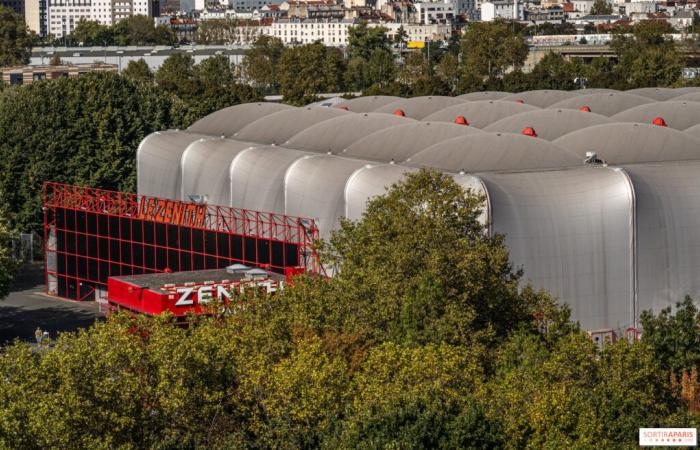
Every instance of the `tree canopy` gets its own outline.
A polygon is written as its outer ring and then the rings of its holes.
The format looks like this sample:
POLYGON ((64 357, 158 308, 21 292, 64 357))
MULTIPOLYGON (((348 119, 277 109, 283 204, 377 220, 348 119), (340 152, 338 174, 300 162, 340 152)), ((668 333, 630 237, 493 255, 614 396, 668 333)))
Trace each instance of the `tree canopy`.
POLYGON ((6 89, 0 95, 0 200, 13 224, 20 229, 40 231, 41 187, 44 181, 66 182, 129 191, 135 189, 135 151, 141 140, 152 131, 181 127, 188 121, 188 112, 184 102, 158 91, 153 85, 135 84, 116 74, 95 74, 73 79, 63 78, 58 80, 6 89))
MULTIPOLYGON (((271 296, 261 295, 245 299, 235 314, 191 318, 190 327, 176 327, 167 315, 149 318, 118 314, 79 333, 63 333, 49 350, 37 351, 20 342, 4 347, 0 359, 0 448, 442 448, 446 449, 597 448, 635 448, 640 426, 696 426, 698 415, 670 380, 667 363, 677 353, 655 339, 596 346, 546 293, 517 288, 521 275, 510 268, 502 237, 487 237, 478 219, 483 199, 466 192, 448 176, 423 170, 394 185, 385 195, 372 199, 360 221, 346 222, 321 249, 325 264, 336 264, 341 272, 330 280, 301 274, 287 288, 271 296)), ((656 322, 658 333, 674 331, 667 323, 687 323, 685 311, 677 319, 669 313, 656 322)))
POLYGON ((28 63, 30 55, 32 43, 32 36, 22 17, 13 10, 4 6, 0 6, 0 67, 5 66, 23 65, 28 63))
POLYGON ((170 27, 163 25, 156 26, 151 18, 143 15, 134 15, 120 20, 111 26, 102 25, 97 21, 81 19, 76 26, 72 33, 65 37, 65 41, 70 45, 99 46, 119 45, 123 46, 130 45, 171 45, 177 42, 176 36, 170 27))

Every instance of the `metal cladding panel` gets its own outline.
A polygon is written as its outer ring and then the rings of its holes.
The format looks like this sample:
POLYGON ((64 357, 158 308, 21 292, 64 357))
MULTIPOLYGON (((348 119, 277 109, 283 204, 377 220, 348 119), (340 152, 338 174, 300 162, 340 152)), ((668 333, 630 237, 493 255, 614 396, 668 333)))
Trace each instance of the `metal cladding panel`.
POLYGON ((470 126, 478 128, 483 128, 506 117, 525 112, 541 110, 538 107, 509 101, 489 100, 484 100, 480 101, 473 101, 448 107, 434 113, 426 117, 424 121, 445 122, 453 123, 457 116, 462 116, 469 122, 470 126))
POLYGON ((321 238, 329 238, 331 230, 340 228, 340 218, 345 215, 345 187, 348 180, 357 170, 368 165, 367 161, 343 158, 330 155, 315 155, 301 158, 291 165, 287 172, 285 179, 285 199, 286 211, 303 211, 307 217, 315 218, 321 238))
POLYGON ((346 107, 349 111, 357 113, 373 112, 377 109, 401 99, 401 97, 391 96, 364 96, 353 99, 347 100, 344 102, 339 103, 333 106, 335 108, 341 108, 346 107))
POLYGON ((628 109, 641 105, 654 102, 654 100, 642 96, 621 92, 619 93, 613 92, 611 93, 598 93, 576 96, 560 101, 549 106, 550 109, 573 109, 578 110, 582 107, 586 106, 590 108, 591 112, 607 116, 611 116, 628 109))
POLYGON ((274 212, 284 212, 285 208, 285 175, 289 167, 297 160, 312 153, 280 147, 266 146, 260 146, 251 148, 240 153, 234 160, 230 167, 230 187, 231 203, 243 208, 274 212))
POLYGON ((354 143, 343 152, 343 156, 386 162, 401 162, 424 149, 439 142, 460 136, 483 133, 475 127, 437 122, 413 122, 405 125, 396 126, 375 132, 354 143))
POLYGON ((685 130, 684 132, 698 139, 700 139, 700 125, 696 125, 685 130))
POLYGON ((675 162, 624 166, 635 188, 637 218, 638 266, 638 312, 651 309, 657 312, 682 300, 685 295, 697 297, 700 293, 700 233, 700 162, 675 162))
POLYGON ((288 140, 293 136, 305 129, 322 121, 343 115, 350 115, 352 113, 339 109, 323 107, 305 107, 281 111, 265 116, 250 123, 234 135, 234 139, 271 145, 274 144, 278 145, 288 140))
POLYGON ((658 117, 663 118, 667 126, 679 130, 684 130, 695 125, 700 124, 700 102, 690 101, 674 100, 672 101, 656 102, 638 106, 624 111, 612 116, 612 120, 616 122, 633 122, 651 124, 654 119, 658 117))
POLYGON ((411 157, 407 163, 413 166, 427 167, 456 172, 509 171, 545 169, 578 166, 582 164, 582 159, 575 154, 544 140, 519 134, 503 133, 480 133, 467 136, 462 136, 444 141, 427 148, 411 157))
POLYGON ((575 97, 579 95, 576 91, 548 90, 533 90, 512 94, 503 98, 500 100, 517 102, 521 101, 526 104, 535 106, 541 108, 545 108, 553 104, 563 100, 575 97))
MULTIPOLYGON (((364 212, 368 201, 373 198, 385 194, 392 185, 404 179, 406 174, 417 171, 417 169, 399 165, 386 165, 364 167, 356 171, 346 184, 345 193, 345 217, 354 220, 359 220, 364 212)), ((465 174, 449 174, 460 186, 476 195, 482 195, 486 199, 486 193, 483 185, 477 177, 465 174)), ((484 206, 480 220, 486 226, 488 214, 486 200, 484 206)))
POLYGON ((189 127, 188 131, 196 133, 205 134, 216 136, 230 136, 239 131, 247 125, 261 118, 279 111, 296 109, 295 107, 278 103, 251 103, 241 104, 225 108, 210 114, 202 118, 189 127))
POLYGON ((421 120, 433 113, 447 107, 469 101, 464 99, 452 97, 440 96, 423 96, 397 100, 397 101, 387 104, 382 107, 375 110, 375 112, 384 113, 394 113, 398 109, 402 110, 406 116, 414 119, 421 120))
POLYGON ((625 91, 626 93, 646 97, 656 101, 666 101, 683 94, 684 93, 672 88, 652 87, 645 88, 641 88, 633 89, 625 91))
POLYGON ((173 130, 151 133, 142 141, 137 151, 137 194, 172 199, 178 199, 181 192, 181 178, 180 163, 182 155, 188 146, 193 142, 208 136, 173 130))
POLYGON ((578 320, 585 329, 611 328, 625 330, 633 321, 633 193, 627 176, 622 171, 609 168, 579 168, 555 171, 501 174, 478 174, 484 180, 489 196, 493 232, 505 234, 513 265, 524 268, 524 280, 530 280, 535 288, 543 288, 571 306, 573 319, 578 320))
POLYGON ((184 153, 181 160, 182 186, 180 199, 184 201, 192 201, 192 195, 203 196, 208 204, 232 206, 230 190, 229 168, 236 155, 255 144, 220 138, 211 138, 197 141, 190 144, 184 153))
POLYGON ((614 123, 603 125, 599 125, 572 132, 552 142, 553 143, 582 156, 587 152, 595 152, 599 158, 610 164, 626 164, 700 159, 700 141, 688 133, 654 125, 631 123, 614 123))
POLYGON ((291 138, 283 145, 287 147, 323 153, 330 152, 339 153, 356 141, 376 131, 398 125, 402 125, 413 119, 387 114, 375 113, 356 113, 325 120, 302 131, 291 138))
POLYGON ((459 98, 471 101, 490 100, 497 100, 508 96, 512 94, 510 92, 496 91, 479 91, 477 92, 473 92, 456 96, 459 98))
POLYGON ((570 132, 595 125, 603 124, 613 122, 608 117, 590 112, 584 112, 576 110, 562 109, 544 109, 534 111, 521 113, 504 118, 484 128, 484 131, 497 132, 521 133, 524 128, 529 127, 535 130, 539 138, 551 141, 570 132))

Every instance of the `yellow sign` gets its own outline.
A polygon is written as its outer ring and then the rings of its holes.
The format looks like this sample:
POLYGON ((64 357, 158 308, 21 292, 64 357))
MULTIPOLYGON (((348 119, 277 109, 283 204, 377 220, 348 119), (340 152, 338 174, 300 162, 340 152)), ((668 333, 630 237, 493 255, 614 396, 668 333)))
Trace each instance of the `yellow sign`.
POLYGON ((425 42, 423 41, 408 41, 407 46, 407 48, 412 49, 421 49, 425 48, 425 42))

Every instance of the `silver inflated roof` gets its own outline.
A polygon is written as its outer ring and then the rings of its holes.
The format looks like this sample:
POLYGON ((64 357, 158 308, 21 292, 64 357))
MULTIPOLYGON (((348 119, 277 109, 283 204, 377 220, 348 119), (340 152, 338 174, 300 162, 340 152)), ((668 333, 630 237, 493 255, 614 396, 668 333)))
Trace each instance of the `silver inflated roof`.
POLYGON ((481 133, 450 139, 436 144, 412 156, 408 161, 412 165, 423 167, 429 167, 451 172, 516 171, 531 169, 545 169, 567 167, 581 165, 583 159, 547 141, 543 141, 537 138, 517 134, 505 133, 481 133))
POLYGON ((618 122, 627 122, 650 123, 657 117, 663 118, 668 127, 680 130, 683 130, 695 125, 700 124, 700 102, 688 101, 671 101, 650 103, 625 110, 611 117, 612 120, 618 122))
POLYGON ((609 93, 596 93, 572 97, 548 106, 553 109, 574 109, 578 110, 584 107, 590 108, 591 112, 607 116, 612 116, 620 112, 636 106, 653 102, 654 100, 641 96, 625 93, 618 93, 613 92, 609 93))
POLYGON ((469 122, 470 126, 478 128, 483 128, 503 118, 524 112, 531 111, 535 111, 541 109, 534 106, 509 101, 489 100, 483 100, 479 101, 473 101, 448 107, 434 113, 424 118, 425 121, 444 122, 454 122, 457 116, 462 116, 469 122))
POLYGON ((568 170, 501 174, 495 173, 479 174, 487 187, 494 233, 504 233, 513 264, 524 269, 526 279, 530 280, 535 288, 544 288, 572 308, 572 317, 586 329, 624 329, 634 323, 633 232, 633 196, 630 184, 624 173, 608 168, 578 168, 568 170))
POLYGON ((348 179, 358 170, 369 165, 368 161, 346 158, 330 155, 305 156, 295 161, 288 169, 284 177, 285 191, 285 213, 294 216, 302 215, 316 220, 321 238, 328 238, 331 231, 340 227, 339 219, 345 215, 345 187, 348 179))
POLYGON ((685 130, 685 132, 692 136, 697 138, 700 139, 700 124, 698 125, 696 125, 685 130))
POLYGON ((292 137, 282 145, 286 147, 302 149, 317 152, 326 152, 339 153, 356 141, 373 132, 393 126, 406 124, 410 119, 389 114, 375 113, 358 113, 345 115, 320 122, 305 129, 292 137))
POLYGON ((634 185, 636 209, 637 257, 638 312, 652 309, 656 311, 672 306, 686 295, 697 297, 700 293, 700 233, 700 176, 700 162, 662 162, 664 163, 630 165, 623 167, 634 185))
MULTIPOLYGON (((419 121, 383 114, 361 115, 335 108, 298 108, 273 113, 257 119, 232 117, 230 123, 249 121, 246 132, 277 145, 220 138, 220 133, 205 136, 187 131, 166 131, 149 135, 137 149, 138 193, 185 200, 194 193, 213 203, 318 218, 324 238, 336 227, 340 217, 360 218, 367 201, 420 165, 444 171, 462 185, 484 196, 483 220, 489 233, 504 233, 514 267, 524 268, 525 277, 572 306, 573 315, 586 329, 613 328, 623 333, 626 327, 635 324, 642 310, 669 307, 685 294, 700 295, 700 238, 700 124, 681 131, 672 128, 685 126, 673 117, 677 113, 686 121, 697 119, 694 104, 677 107, 683 94, 662 103, 628 93, 577 91, 571 107, 540 110, 530 105, 499 101, 527 111, 492 122, 493 128, 512 130, 518 134, 491 132, 452 123, 451 110, 477 105, 470 123, 489 115, 485 102, 466 100, 435 113, 448 116, 447 122, 419 121), (660 115, 671 127, 617 121, 626 116, 600 118, 601 107, 613 110, 634 108, 626 114, 635 114, 642 110, 670 111, 660 115), (540 138, 519 134, 526 125, 535 129, 540 138), (593 113, 575 111, 585 104, 593 113), (598 157, 584 156, 591 151, 598 157)), ((438 101, 419 99, 416 103, 438 105, 438 101)), ((235 108, 234 115, 243 115, 246 107, 235 108)), ((542 92, 522 96, 542 97, 542 92)))
POLYGON ((397 110, 401 110, 408 117, 421 120, 433 113, 447 107, 468 101, 460 98, 440 96, 425 96, 423 97, 416 97, 398 100, 387 104, 375 110, 375 112, 389 113, 393 113, 397 110))
POLYGON ((624 91, 627 93, 641 96, 649 98, 656 101, 665 101, 673 98, 683 94, 683 92, 679 92, 678 90, 671 88, 649 87, 644 88, 640 88, 624 91))
POLYGON ((319 122, 343 115, 350 115, 351 113, 340 109, 321 107, 304 107, 280 111, 263 117, 250 123, 233 135, 234 139, 244 141, 254 142, 264 144, 280 144, 286 141, 299 132, 319 122))
POLYGON ((434 144, 451 138, 470 134, 481 133, 481 131, 473 127, 448 123, 432 122, 415 122, 384 129, 371 134, 349 146, 342 155, 346 156, 384 162, 401 162, 422 150, 434 144))
MULTIPOLYGON (((377 196, 385 194, 387 189, 404 178, 406 174, 418 170, 413 168, 395 164, 383 164, 363 167, 353 173, 346 183, 345 192, 345 217, 354 220, 359 220, 366 209, 367 201, 377 196)), ((481 223, 487 225, 489 216, 487 198, 483 183, 476 177, 466 174, 450 174, 457 184, 473 194, 484 197, 483 209, 479 219, 481 223)))
POLYGON ((333 106, 335 108, 347 108, 349 111, 359 113, 372 112, 385 105, 401 99, 401 97, 389 96, 366 96, 347 100, 339 103, 333 106))
POLYGON ((460 98, 471 101, 488 100, 497 100, 508 96, 512 94, 508 92, 498 91, 478 91, 457 96, 457 98, 460 98))
POLYGON ((578 96, 577 91, 545 90, 534 90, 517 93, 501 98, 501 100, 508 101, 521 102, 541 108, 545 108, 560 101, 578 96))
POLYGON ((572 132, 552 142, 563 148, 583 156, 587 152, 595 152, 599 158, 610 164, 623 164, 700 159, 700 141, 687 133, 669 128, 654 125, 631 123, 614 123, 610 124, 599 125, 572 132))
POLYGON ((694 91, 696 92, 689 92, 679 96, 673 98, 675 99, 672 100, 679 101, 691 101, 700 102, 700 92, 694 91))
POLYGON ((227 173, 230 175, 230 195, 232 205, 243 208, 260 211, 285 212, 285 175, 290 166, 299 159, 313 153, 279 147, 261 146, 248 149, 240 154, 233 160, 227 173))
POLYGON ((179 198, 181 190, 181 177, 180 162, 182 154, 191 143, 202 138, 209 137, 203 135, 174 130, 151 133, 139 145, 136 156, 137 162, 137 194, 174 199, 179 198))
POLYGON ((249 103, 237 105, 225 108, 210 114, 202 118, 189 127, 188 131, 194 133, 206 134, 216 136, 231 136, 247 125, 264 116, 280 111, 295 109, 295 107, 278 103, 270 103, 262 102, 260 103, 249 103))
POLYGON ((221 138, 211 138, 198 140, 190 144, 182 156, 181 161, 182 182, 180 198, 187 201, 196 199, 203 200, 211 204, 231 206, 229 171, 225 169, 230 166, 234 158, 241 152, 251 147, 250 143, 221 138))
POLYGON ((500 120, 484 128, 484 131, 498 132, 521 133, 523 129, 528 127, 534 129, 539 138, 547 140, 553 140, 575 130, 606 123, 611 123, 610 119, 604 116, 590 112, 584 112, 576 110, 562 109, 542 109, 513 115, 500 120))

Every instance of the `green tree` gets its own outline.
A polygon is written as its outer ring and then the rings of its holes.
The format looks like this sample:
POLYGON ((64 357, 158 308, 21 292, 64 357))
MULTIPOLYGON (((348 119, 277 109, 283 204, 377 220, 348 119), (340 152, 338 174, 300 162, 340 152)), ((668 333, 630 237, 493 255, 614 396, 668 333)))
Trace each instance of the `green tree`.
POLYGON ((179 53, 175 53, 167 58, 155 73, 155 80, 158 85, 167 92, 173 93, 177 95, 181 98, 188 98, 194 94, 196 90, 196 86, 194 80, 194 59, 189 55, 179 53))
POLYGON ((277 66, 277 78, 280 85, 280 89, 285 101, 292 104, 301 105, 314 101, 318 93, 334 90, 342 90, 343 86, 338 85, 343 77, 343 64, 337 49, 326 47, 319 42, 286 49, 277 66))
POLYGON ((464 71, 472 76, 487 79, 500 78, 510 69, 519 70, 523 65, 528 53, 528 48, 520 31, 520 25, 499 19, 492 22, 477 22, 470 25, 464 33, 461 42, 461 52, 464 71))
POLYGON ((113 31, 110 27, 103 25, 96 21, 92 21, 81 19, 76 26, 72 33, 68 36, 67 40, 74 45, 95 46, 99 46, 114 45, 115 40, 113 31))
POLYGON ((447 93, 454 95, 456 92, 459 84, 460 70, 458 57, 448 52, 443 55, 436 68, 436 74, 447 87, 449 91, 447 93))
POLYGON ((669 23, 656 21, 643 21, 634 26, 630 35, 619 30, 613 37, 611 47, 618 56, 619 62, 615 69, 616 75, 625 83, 627 88, 670 86, 677 82, 681 77, 684 64, 683 59, 676 45, 670 35, 673 31, 669 23))
POLYGON ((0 210, 0 301, 9 293, 9 288, 18 267, 18 263, 13 257, 11 250, 11 241, 15 236, 11 231, 10 227, 6 220, 4 212, 0 210))
POLYGON ((31 34, 22 17, 16 13, 12 9, 0 6, 0 67, 28 64, 31 51, 32 39, 31 34))
POLYGON ((173 97, 157 90, 155 86, 135 84, 116 74, 91 74, 73 79, 64 78, 46 83, 37 83, 3 91, 0 95, 0 176, 0 204, 4 205, 10 221, 16 228, 37 231, 41 230, 41 187, 44 180, 81 184, 119 190, 132 191, 135 187, 135 154, 137 146, 145 136, 155 131, 171 128, 185 128, 189 121, 184 104, 173 97))
POLYGON ((483 382, 483 375, 479 362, 484 356, 469 349, 441 345, 430 345, 414 348, 387 343, 372 349, 354 380, 354 400, 350 405, 349 411, 332 438, 325 441, 325 448, 351 449, 356 448, 492 448, 503 446, 503 437, 498 430, 498 425, 486 420, 482 407, 472 394, 479 390, 483 382))
POLYGON ((390 42, 386 34, 387 29, 383 27, 368 27, 366 22, 360 22, 359 24, 348 28, 348 38, 347 53, 350 58, 357 57, 361 58, 365 61, 369 59, 373 51, 377 49, 390 49, 390 42))
POLYGON ((519 274, 512 271, 502 237, 486 237, 478 218, 483 199, 468 194, 449 177, 432 172, 423 171, 394 186, 388 193, 369 202, 362 220, 358 222, 342 221, 341 230, 334 234, 323 253, 327 264, 339 263, 339 273, 330 282, 317 286, 319 293, 296 302, 311 312, 318 310, 324 311, 323 315, 306 318, 305 323, 318 324, 319 330, 340 327, 344 332, 366 334, 374 340, 418 344, 447 342, 457 345, 503 337, 516 323, 529 323, 533 309, 547 300, 546 296, 518 290, 519 274), (333 304, 321 306, 326 298, 333 298, 333 304))
POLYGON ((699 335, 696 328, 700 323, 700 312, 690 297, 686 297, 683 301, 677 303, 673 313, 671 307, 665 308, 657 314, 647 311, 642 312, 640 319, 643 332, 641 341, 650 345, 661 366, 667 370, 672 370, 679 375, 683 369, 689 370, 694 366, 700 367, 700 349, 698 345, 699 335))
POLYGON ((667 375, 661 370, 649 346, 640 343, 630 344, 623 340, 600 351, 585 334, 573 331, 551 340, 544 335, 517 333, 498 351, 494 375, 489 381, 485 396, 488 418, 500 421, 507 439, 505 448, 630 448, 636 446, 639 424, 662 426, 666 423, 688 423, 682 415, 676 416, 680 403, 671 390, 667 375))
POLYGON ((612 14, 613 11, 612 6, 607 0, 595 0, 591 8, 590 13, 592 15, 607 15, 612 14))
POLYGON ((137 82, 144 82, 149 83, 154 81, 154 75, 143 58, 138 60, 130 60, 126 67, 122 72, 122 76, 132 81, 137 82))
POLYGON ((548 52, 535 66, 529 74, 531 89, 548 89, 571 90, 577 88, 576 80, 579 70, 575 63, 565 60, 561 54, 548 52))
POLYGON ((404 46, 408 39, 408 35, 402 25, 397 29, 396 35, 395 33, 394 38, 394 43, 402 47, 404 46))
POLYGON ((216 45, 231 44, 235 42, 235 31, 238 25, 237 19, 226 18, 228 19, 218 19, 202 20, 199 24, 194 39, 195 43, 203 45, 216 45))
POLYGON ((243 78, 251 82, 256 86, 267 92, 275 93, 279 91, 279 82, 277 78, 277 66, 285 50, 284 45, 280 39, 264 35, 262 35, 255 41, 250 49, 245 50, 241 66, 243 78))
POLYGON ((118 21, 112 28, 114 39, 116 45, 171 45, 177 42, 176 34, 166 25, 157 25, 156 27, 151 17, 140 15, 134 15, 118 21))

